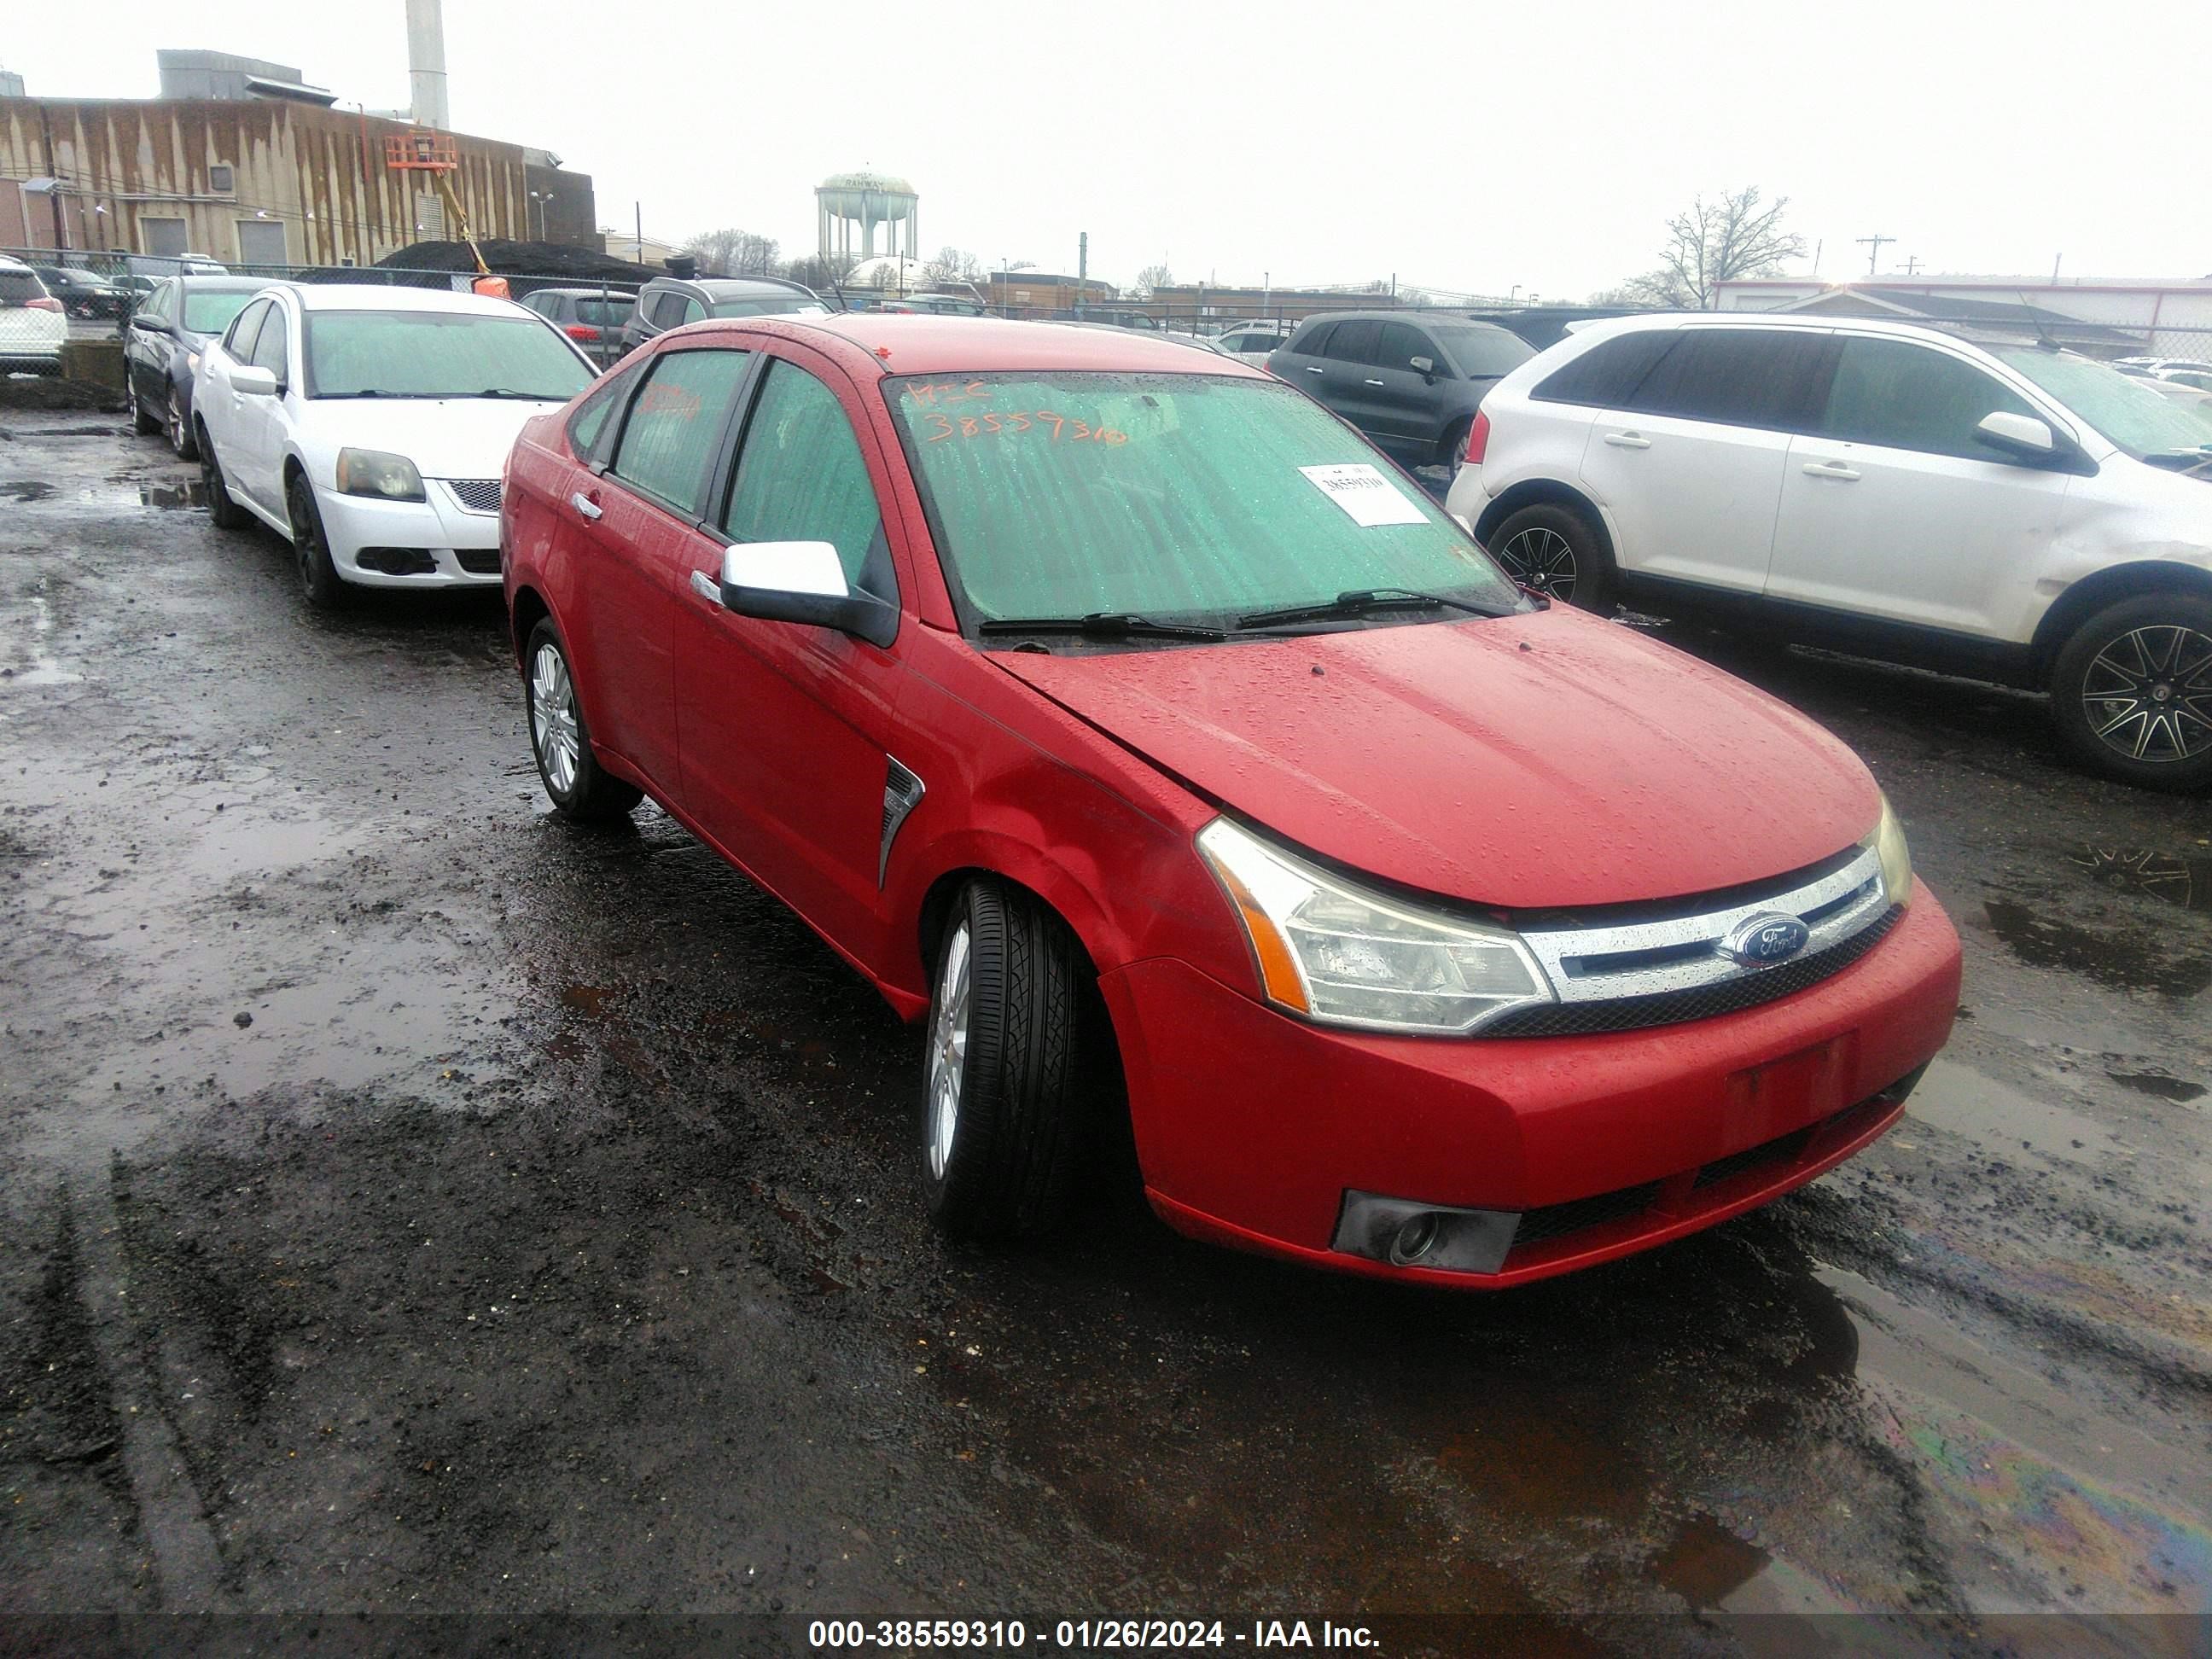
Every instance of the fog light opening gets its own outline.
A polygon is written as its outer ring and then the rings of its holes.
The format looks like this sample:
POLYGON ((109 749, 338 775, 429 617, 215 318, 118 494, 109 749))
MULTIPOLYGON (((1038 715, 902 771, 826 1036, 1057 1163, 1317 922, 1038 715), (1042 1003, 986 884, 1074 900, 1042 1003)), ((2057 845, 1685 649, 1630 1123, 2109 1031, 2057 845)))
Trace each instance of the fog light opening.
POLYGON ((1422 1212, 1407 1219, 1398 1230, 1390 1246, 1389 1259, 1394 1265, 1405 1266, 1417 1262, 1431 1250, 1441 1234, 1439 1218, 1434 1212, 1422 1212))

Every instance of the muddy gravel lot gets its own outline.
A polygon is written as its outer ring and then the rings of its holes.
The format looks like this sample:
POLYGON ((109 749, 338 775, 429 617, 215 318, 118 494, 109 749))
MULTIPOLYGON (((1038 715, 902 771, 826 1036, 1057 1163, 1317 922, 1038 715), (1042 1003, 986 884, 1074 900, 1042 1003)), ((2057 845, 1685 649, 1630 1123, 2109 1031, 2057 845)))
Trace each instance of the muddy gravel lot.
POLYGON ((1663 629, 1805 708, 1860 749, 1894 800, 1967 949, 1962 1022, 1895 1132, 1867 1155, 1769 1210, 1632 1261, 1501 1297, 1410 1292, 1249 1261, 1170 1236, 1109 1169, 1063 1238, 1018 1253, 948 1248, 927 1229, 914 1170, 921 1045, 809 932, 649 807, 619 833, 580 833, 554 822, 535 781, 497 596, 309 613, 277 539, 210 528, 191 471, 106 416, 7 415, 0 437, 0 1633, 54 1613, 741 1614, 716 1639, 804 1645, 808 1619, 1220 1617, 1231 1647, 1257 1645, 1254 1618, 1370 1625, 1399 1650, 1470 1650, 1480 1630, 1546 1652, 1849 1649, 1859 1615, 1900 1615, 1884 1639, 1971 1650, 2203 1652, 2212 1595, 2212 1338, 2206 1178, 2212 1164, 2212 805, 2097 782, 2060 759, 2033 698, 1663 629))

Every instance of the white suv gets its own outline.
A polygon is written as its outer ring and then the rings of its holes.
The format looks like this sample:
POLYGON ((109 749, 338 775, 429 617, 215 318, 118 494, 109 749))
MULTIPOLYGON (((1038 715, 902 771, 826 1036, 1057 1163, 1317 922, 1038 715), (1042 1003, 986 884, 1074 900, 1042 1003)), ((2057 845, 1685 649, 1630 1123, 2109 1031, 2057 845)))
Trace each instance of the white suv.
POLYGON ((1624 599, 1660 611, 1747 622, 1780 636, 2049 690, 2057 726, 2075 752, 2108 774, 2148 787, 2196 790, 2212 783, 2212 418, 2090 358, 2028 341, 1968 340, 1925 328, 1877 321, 1669 314, 1595 322, 1516 369, 1487 394, 1448 501, 1510 572, 1529 587, 1601 612, 1624 599))
POLYGON ((58 373, 63 346, 68 336, 68 322, 60 301, 52 297, 32 267, 13 258, 0 257, 0 374, 18 370, 58 373))

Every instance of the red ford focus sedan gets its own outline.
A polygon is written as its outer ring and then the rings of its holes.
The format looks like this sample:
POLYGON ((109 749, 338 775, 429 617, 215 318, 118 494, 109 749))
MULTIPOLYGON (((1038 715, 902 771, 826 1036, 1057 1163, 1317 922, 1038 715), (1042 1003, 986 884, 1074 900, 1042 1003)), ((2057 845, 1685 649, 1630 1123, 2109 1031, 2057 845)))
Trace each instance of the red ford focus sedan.
POLYGON ((666 333, 563 411, 532 422, 510 456, 502 515, 505 578, 538 767, 556 810, 576 821, 625 814, 646 794, 801 915, 907 1018, 928 1022, 918 1147, 931 1214, 955 1235, 1032 1231, 1054 1219, 1105 1109, 1127 1109, 1152 1206, 1183 1232, 1324 1267, 1452 1285, 1500 1287, 1595 1263, 1710 1225, 1806 1182, 1883 1133, 1952 1025, 1960 974, 1957 936, 1911 869, 1901 829, 1863 765, 1821 729, 1756 690, 1630 630, 1528 596, 1351 428, 1259 370, 1132 334, 981 319, 865 315, 702 324, 666 333))

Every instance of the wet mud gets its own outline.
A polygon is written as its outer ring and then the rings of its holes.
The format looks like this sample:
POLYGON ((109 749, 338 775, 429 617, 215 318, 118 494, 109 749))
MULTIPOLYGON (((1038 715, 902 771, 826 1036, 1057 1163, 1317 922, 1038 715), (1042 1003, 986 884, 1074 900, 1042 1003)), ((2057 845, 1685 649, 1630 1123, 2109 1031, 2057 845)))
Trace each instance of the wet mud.
POLYGON ((550 819, 530 762, 500 607, 479 595, 310 614, 273 537, 213 532, 158 441, 24 415, 0 427, 0 1609, 763 1613, 1517 1614, 1522 1645, 1564 1652, 1757 1650, 1750 1613, 1906 1614, 1917 1638, 1964 1650, 2179 1651, 2168 1618, 2212 1606, 2212 1304, 2206 1297, 2212 961, 2206 804, 2133 793, 2070 769, 2029 697, 1653 624, 1654 633, 1763 683, 1856 744, 1882 779, 1968 951, 1960 1030, 1886 1140, 1798 1196, 1653 1255, 1503 1297, 1447 1297, 1319 1276, 1185 1243, 1163 1231, 1109 1159, 1062 1237, 1020 1252, 947 1247, 927 1230, 915 1176, 921 1046, 805 928, 650 808, 619 830, 580 834, 550 819))

